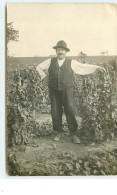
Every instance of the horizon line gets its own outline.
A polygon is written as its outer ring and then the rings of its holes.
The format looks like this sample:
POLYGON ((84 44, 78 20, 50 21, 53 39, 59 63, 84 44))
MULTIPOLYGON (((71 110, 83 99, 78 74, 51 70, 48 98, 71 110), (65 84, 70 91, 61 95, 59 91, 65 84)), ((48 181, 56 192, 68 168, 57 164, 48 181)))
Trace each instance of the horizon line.
MULTIPOLYGON (((57 55, 50 55, 48 56, 9 56, 7 57, 17 58, 21 57, 20 58, 32 57, 30 58, 35 57, 35 58, 42 57, 53 57, 57 55)), ((112 54, 114 55, 86 55, 86 57, 96 57, 96 56, 100 57, 104 57, 117 56, 117 54, 112 54)), ((66 57, 81 57, 77 55, 75 55, 77 56, 73 55, 70 55, 66 57)))

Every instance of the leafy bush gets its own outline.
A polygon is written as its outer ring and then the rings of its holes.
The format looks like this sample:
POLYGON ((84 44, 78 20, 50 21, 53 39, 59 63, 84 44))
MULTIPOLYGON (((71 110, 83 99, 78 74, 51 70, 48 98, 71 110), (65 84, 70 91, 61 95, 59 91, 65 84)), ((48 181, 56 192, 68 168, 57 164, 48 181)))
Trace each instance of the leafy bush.
MULTIPOLYGON (((47 124, 40 125, 35 119, 35 113, 50 113, 50 102, 48 94, 48 88, 41 80, 39 75, 34 66, 31 66, 27 69, 23 70, 19 70, 7 72, 7 117, 8 135, 9 143, 14 144, 25 144, 30 143, 33 137, 48 134, 52 131, 52 126, 51 122, 47 122, 47 124)), ((79 127, 80 136, 86 138, 91 141, 101 141, 112 137, 117 134, 116 113, 117 108, 116 104, 115 95, 115 81, 116 77, 115 73, 111 67, 106 65, 106 72, 104 74, 97 70, 94 74, 91 74, 87 76, 76 75, 74 83, 74 109, 76 114, 78 113, 82 118, 82 123, 79 127)))

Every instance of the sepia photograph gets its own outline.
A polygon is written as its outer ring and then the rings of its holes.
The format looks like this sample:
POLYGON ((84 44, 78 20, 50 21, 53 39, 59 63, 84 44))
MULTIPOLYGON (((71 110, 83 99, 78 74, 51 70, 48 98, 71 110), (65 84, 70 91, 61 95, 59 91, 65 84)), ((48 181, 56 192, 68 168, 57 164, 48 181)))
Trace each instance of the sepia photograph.
POLYGON ((6 67, 5 71, 6 77, 6 168, 8 176, 111 176, 117 175, 117 85, 116 87, 117 77, 117 4, 99 4, 59 3, 8 3, 6 10, 6 67))

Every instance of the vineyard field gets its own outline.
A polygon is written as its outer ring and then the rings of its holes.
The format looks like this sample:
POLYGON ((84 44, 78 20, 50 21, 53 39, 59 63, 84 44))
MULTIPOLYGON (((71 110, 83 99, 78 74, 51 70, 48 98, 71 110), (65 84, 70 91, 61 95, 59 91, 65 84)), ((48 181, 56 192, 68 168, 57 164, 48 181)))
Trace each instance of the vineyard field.
POLYGON ((52 127, 52 123, 50 115, 50 100, 48 94, 48 87, 41 79, 36 69, 36 65, 31 65, 23 69, 17 69, 6 72, 7 80, 6 82, 7 90, 7 145, 8 171, 9 175, 100 175, 117 174, 116 166, 117 164, 117 148, 115 142, 117 135, 117 111, 116 88, 116 73, 112 66, 107 64, 103 64, 107 72, 103 73, 98 70, 93 74, 87 75, 88 76, 75 75, 74 84, 74 108, 78 125, 78 133, 81 139, 81 146, 75 146, 71 141, 65 117, 63 115, 63 127, 65 138, 65 143, 55 143, 52 137, 56 135, 52 127), (84 167, 87 161, 91 162, 87 166, 87 171, 84 167), (44 163, 49 163, 45 170, 43 169, 44 163), (108 148, 107 154, 105 151, 104 143, 108 148), (36 160, 36 156, 37 152, 40 158, 36 160), (110 164, 111 158, 113 161, 111 169, 110 164), (87 147, 91 153, 85 152, 87 147), (25 156, 23 161, 21 161, 21 156, 25 156), (34 154, 31 159, 29 153, 34 154), (36 167, 36 171, 32 168, 29 167, 36 167), (100 156, 103 156, 102 160, 100 161, 100 156), (30 163, 26 167, 26 162, 30 163), (102 168, 99 167, 100 162, 101 164, 102 168), (97 150, 101 147, 101 151, 97 150), (102 166, 103 162, 106 166, 102 166), (96 165, 96 158, 98 163, 96 165), (82 161, 81 165, 78 164, 82 161), (68 145, 68 149, 65 147, 68 145), (45 160, 46 154, 47 156, 46 160, 45 160), (79 170, 79 166, 82 168, 79 170), (45 154, 45 156, 41 154, 45 154), (53 163, 50 159, 52 159, 53 163))

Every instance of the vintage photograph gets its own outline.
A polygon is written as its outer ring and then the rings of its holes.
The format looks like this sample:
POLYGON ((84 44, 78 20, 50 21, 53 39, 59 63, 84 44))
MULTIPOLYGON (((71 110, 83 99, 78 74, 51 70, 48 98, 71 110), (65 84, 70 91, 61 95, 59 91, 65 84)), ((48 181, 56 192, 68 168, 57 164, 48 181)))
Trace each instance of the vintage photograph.
POLYGON ((117 175, 117 88, 116 84, 117 52, 117 8, 116 4, 89 4, 67 3, 8 3, 6 11, 6 101, 6 168, 8 176, 94 176, 117 175))

